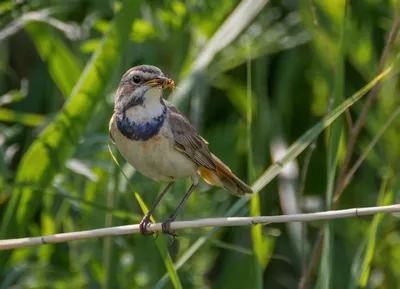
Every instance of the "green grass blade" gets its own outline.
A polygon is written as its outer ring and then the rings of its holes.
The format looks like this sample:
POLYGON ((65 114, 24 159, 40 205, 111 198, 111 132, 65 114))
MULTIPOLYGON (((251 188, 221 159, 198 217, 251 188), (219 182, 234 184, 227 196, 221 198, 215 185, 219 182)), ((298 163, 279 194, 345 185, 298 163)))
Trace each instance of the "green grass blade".
MULTIPOLYGON (((128 38, 134 18, 139 12, 140 2, 126 0, 118 14, 109 32, 105 37, 102 44, 90 60, 75 87, 69 100, 58 117, 41 134, 38 140, 33 143, 22 160, 16 176, 16 183, 44 188, 48 186, 57 172, 61 169, 67 160, 73 153, 77 143, 93 114, 93 108, 98 100, 104 96, 105 85, 110 78, 128 38)), ((27 186, 22 189, 18 188, 15 189, 5 211, 0 230, 0 239, 12 237, 23 236, 26 229, 37 210, 41 202, 42 193, 27 186)), ((0 253, 0 271, 6 263, 11 251, 0 253)))
POLYGON ((178 107, 182 102, 183 100, 188 94, 194 85, 197 74, 207 68, 217 54, 236 39, 240 34, 253 20, 262 10, 265 5, 270 1, 267 0, 262 0, 258 1, 241 1, 236 8, 207 43, 204 48, 199 54, 192 64, 190 69, 187 73, 185 78, 179 83, 179 90, 176 90, 173 95, 173 101, 178 107))
MULTIPOLYGON (((253 258, 254 269, 256 277, 256 288, 263 289, 263 264, 267 264, 269 258, 265 258, 266 256, 266 251, 268 247, 263 245, 262 226, 252 226, 251 228, 253 249, 254 253, 253 258)), ((247 60, 247 111, 246 115, 247 131, 247 148, 248 152, 247 154, 248 178, 249 182, 252 182, 254 178, 253 164, 252 143, 252 88, 251 84, 252 80, 251 69, 251 60, 247 60)), ((259 194, 255 194, 251 200, 250 205, 250 212, 251 216, 257 216, 261 215, 260 202, 259 194)))
MULTIPOLYGON (((117 251, 114 246, 114 240, 112 236, 107 236, 103 241, 103 257, 104 277, 104 281, 102 285, 102 289, 114 288, 114 286, 117 282, 117 268, 113 265, 118 262, 117 251)), ((112 185, 108 184, 107 205, 113 209, 117 206, 117 202, 119 194, 118 190, 119 184, 119 171, 114 167, 113 174, 113 181, 112 185)), ((116 225, 115 223, 113 214, 110 212, 105 213, 105 220, 104 227, 111 227, 116 225)))
MULTIPOLYGON (((340 116, 328 131, 329 135, 328 145, 327 168, 326 207, 327 210, 331 210, 334 190, 339 146, 343 128, 343 116, 340 116)), ((333 253, 334 248, 333 237, 333 227, 331 221, 327 221, 324 229, 325 231, 325 240, 322 253, 319 278, 318 281, 322 288, 332 288, 333 253)), ((333 105, 336 106, 340 104, 343 100, 344 90, 344 65, 346 18, 346 2, 343 2, 343 9, 344 11, 343 15, 340 39, 340 47, 339 54, 336 61, 337 64, 335 74, 333 98, 333 105)))
MULTIPOLYGON (((264 172, 252 186, 255 193, 259 192, 261 190, 272 180, 277 176, 285 165, 286 164, 296 158, 299 154, 305 150, 308 146, 322 131, 328 127, 341 115, 349 108, 358 101, 377 83, 391 72, 393 67, 390 66, 366 85, 358 91, 351 97, 347 99, 329 113, 319 122, 303 134, 296 142, 291 145, 281 160, 274 163, 264 172)), ((200 247, 211 237, 217 232, 219 228, 214 228, 203 237, 196 241, 177 262, 174 269, 178 270, 200 247)), ((240 199, 230 208, 226 214, 227 217, 232 216, 238 212, 251 198, 249 196, 240 199)), ((166 285, 169 275, 164 275, 156 285, 155 288, 159 289, 164 287, 166 285)))
MULTIPOLYGON (((255 192, 258 192, 274 178, 277 176, 285 164, 297 157, 322 131, 328 127, 343 113, 350 107, 359 100, 377 83, 384 77, 389 74, 393 67, 389 67, 357 92, 351 97, 347 99, 340 105, 335 108, 323 118, 323 119, 310 129, 305 132, 294 144, 290 146, 285 155, 281 160, 276 162, 265 171, 252 186, 255 192)), ((243 202, 246 203, 246 198, 238 201, 236 205, 238 205, 243 202)))
MULTIPOLYGON (((171 257, 165 244, 165 238, 163 235, 159 235, 155 241, 155 242, 163 260, 170 278, 175 289, 181 289, 182 287, 179 277, 172 261, 171 257)), ((109 146, 109 151, 114 161, 120 170, 127 182, 135 196, 143 213, 146 214, 149 210, 147 206, 139 194, 135 191, 128 178, 122 169, 120 165, 109 146)), ((152 223, 156 222, 153 216, 151 216, 152 223)))
POLYGON ((65 98, 69 97, 71 94, 74 86, 77 82, 82 71, 81 66, 76 58, 63 42, 55 33, 51 33, 51 27, 44 23, 38 22, 26 22, 25 28, 31 36, 36 47, 43 61, 47 63, 49 73, 65 98))
POLYGON ((11 11, 14 4, 12 0, 7 0, 9 1, 4 1, 4 2, 0 4, 0 13, 4 13, 8 11, 11 11))
MULTIPOLYGON (((363 270, 359 284, 361 288, 366 288, 368 280, 370 275, 371 267, 372 260, 374 255, 379 234, 379 230, 384 218, 384 214, 378 214, 374 216, 372 223, 368 232, 367 240, 368 240, 366 253, 363 262, 363 270)), ((389 205, 393 203, 393 191, 386 192, 386 180, 384 180, 381 191, 377 206, 382 206, 389 205)))
MULTIPOLYGON (((160 253, 163 260, 172 283, 174 288, 177 289, 182 289, 182 286, 176 269, 175 268, 170 255, 167 248, 166 244, 166 240, 164 236, 159 236, 155 241, 157 247, 160 253)), ((135 196, 144 214, 146 214, 149 210, 142 199, 141 198, 139 194, 135 192, 135 196)), ((155 222, 154 218, 152 218, 154 221, 155 222)))
MULTIPOLYGON (((349 289, 361 288, 365 288, 370 277, 371 265, 375 252, 377 244, 378 239, 380 235, 380 229, 382 224, 385 217, 384 214, 378 214, 373 217, 371 224, 367 233, 365 237, 364 243, 367 246, 364 246, 364 250, 355 256, 352 267, 352 278, 349 284, 349 289)), ((384 177, 380 190, 376 206, 384 206, 389 205, 393 203, 394 195, 394 191, 387 188, 388 181, 388 177, 384 177)))
POLYGON ((232 251, 233 252, 239 253, 252 256, 253 255, 254 255, 252 250, 246 248, 238 245, 235 245, 218 240, 210 240, 210 243, 216 246, 216 247, 232 251))
POLYGON ((32 126, 34 127, 42 125, 45 119, 43 115, 28 113, 18 112, 11 109, 4 108, 0 108, 0 121, 9 122, 13 122, 22 124, 28 126, 32 126))

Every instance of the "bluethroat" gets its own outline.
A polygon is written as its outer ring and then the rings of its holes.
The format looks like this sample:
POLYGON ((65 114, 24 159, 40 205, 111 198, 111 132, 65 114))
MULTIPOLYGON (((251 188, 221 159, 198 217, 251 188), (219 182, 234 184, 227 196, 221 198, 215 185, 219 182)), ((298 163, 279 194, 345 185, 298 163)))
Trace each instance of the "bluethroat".
POLYGON ((173 81, 165 76, 159 68, 148 65, 142 65, 131 68, 123 75, 115 96, 114 113, 109 124, 110 137, 126 160, 141 174, 159 182, 167 182, 167 185, 140 223, 140 232, 144 235, 150 235, 154 233, 147 228, 151 223, 150 217, 157 205, 176 179, 191 177, 192 185, 175 211, 162 225, 163 234, 177 235, 169 226, 176 218, 183 206, 199 183, 200 176, 209 184, 221 187, 239 197, 252 192, 252 189, 231 172, 230 168, 209 151, 207 141, 201 137, 183 114, 174 106, 163 98, 163 90, 173 85, 173 81))

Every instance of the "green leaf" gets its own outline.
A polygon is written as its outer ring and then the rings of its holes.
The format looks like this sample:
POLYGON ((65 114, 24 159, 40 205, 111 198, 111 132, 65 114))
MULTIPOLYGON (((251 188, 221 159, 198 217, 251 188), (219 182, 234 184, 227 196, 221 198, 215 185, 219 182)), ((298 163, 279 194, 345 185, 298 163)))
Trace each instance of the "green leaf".
POLYGON ((45 119, 43 115, 41 115, 30 113, 25 113, 19 112, 9 109, 4 108, 0 108, 0 121, 20 123, 27 126, 39 126, 43 124, 44 119, 45 119))
POLYGON ((12 10, 13 5, 13 1, 11 0, 7 0, 9 1, 4 1, 4 2, 0 4, 0 13, 6 13, 4 12, 8 11, 12 10))
POLYGON ((34 43, 42 59, 48 66, 48 70, 51 76, 65 98, 70 96, 74 87, 77 82, 82 71, 81 65, 76 58, 64 43, 62 39, 52 32, 53 28, 44 23, 38 22, 26 22, 25 28, 31 36, 34 43))
POLYGON ((142 19, 137 19, 134 23, 130 37, 133 41, 138 43, 142 43, 151 38, 157 36, 157 30, 149 23, 142 19))
POLYGON ((80 50, 84 53, 91 53, 97 50, 101 43, 101 40, 97 39, 90 39, 85 42, 80 46, 80 50))
MULTIPOLYGON (((384 219, 384 214, 378 214, 374 216, 366 238, 368 240, 366 253, 364 257, 363 264, 363 270, 362 275, 360 279, 359 284, 361 288, 365 288, 367 284, 370 275, 371 267, 372 260, 375 252, 377 240, 378 240, 381 225, 384 219)), ((381 190, 379 198, 376 206, 385 206, 389 205, 393 203, 393 191, 386 192, 386 180, 384 180, 381 190)))
MULTIPOLYGON (((1 224, 0 239, 23 236, 42 200, 42 191, 35 188, 40 188, 42 190, 48 186, 57 172, 61 169, 73 153, 77 143, 93 115, 93 108, 98 101, 104 97, 104 89, 122 53, 128 38, 134 18, 139 12, 140 2, 126 0, 115 19, 110 31, 105 37, 102 44, 90 60, 74 88, 71 96, 59 115, 41 134, 38 140, 33 143, 22 160, 16 176, 16 183, 22 185, 16 187, 8 204, 1 224)), ((6 263, 11 251, 0 253, 0 271, 6 263)))
MULTIPOLYGON (((366 234, 362 244, 360 247, 359 251, 354 258, 352 266, 352 277, 349 283, 348 289, 355 289, 360 287, 365 288, 369 279, 371 269, 371 265, 375 252, 378 238, 381 234, 380 231, 383 221, 385 217, 384 214, 378 214, 373 217, 371 224, 367 233, 366 234)), ((394 195, 394 191, 387 188, 388 182, 388 177, 384 177, 380 190, 376 206, 385 206, 389 205, 393 203, 394 195)))
MULTIPOLYGON (((290 161, 296 158, 300 153, 304 151, 307 147, 322 131, 328 127, 343 113, 350 107, 358 101, 377 83, 384 77, 389 74, 393 67, 389 67, 370 82, 358 91, 351 97, 347 99, 325 116, 323 119, 310 129, 305 132, 294 144, 290 146, 285 155, 281 160, 276 162, 268 168, 258 180, 252 186, 255 192, 259 192, 263 188, 275 177, 276 177, 285 165, 290 161)), ((242 203, 246 203, 248 199, 241 199, 234 206, 238 206, 242 203)))
POLYGON ((199 73, 207 68, 217 54, 236 39, 240 34, 254 19, 262 10, 268 1, 244 1, 239 4, 213 36, 207 43, 204 48, 199 54, 194 61, 187 72, 185 77, 179 84, 179 90, 176 90, 173 95, 173 102, 178 106, 179 106, 192 88, 199 73))
MULTIPOLYGON (((155 242, 163 260, 164 260, 165 265, 168 273, 171 279, 173 285, 175 289, 182 289, 182 286, 179 277, 172 261, 171 257, 165 244, 166 244, 165 236, 163 235, 158 237, 155 241, 155 242)), ((149 210, 148 208, 138 193, 135 192, 135 196, 144 214, 146 214, 149 210)), ((153 222, 155 222, 154 218, 152 217, 153 222)))
MULTIPOLYGON (((265 241, 262 234, 262 226, 252 226, 251 230, 253 250, 254 251, 253 262, 256 278, 256 288, 263 289, 263 272, 268 262, 269 258, 268 254, 270 250, 265 241)), ((252 136, 252 103, 253 97, 251 92, 252 88, 251 84, 252 80, 251 67, 251 62, 250 58, 247 62, 247 94, 246 113, 247 135, 247 155, 248 177, 249 182, 253 181, 255 173, 253 169, 252 136)), ((260 199, 258 193, 252 197, 250 204, 250 212, 251 216, 260 216, 261 214, 260 199)))

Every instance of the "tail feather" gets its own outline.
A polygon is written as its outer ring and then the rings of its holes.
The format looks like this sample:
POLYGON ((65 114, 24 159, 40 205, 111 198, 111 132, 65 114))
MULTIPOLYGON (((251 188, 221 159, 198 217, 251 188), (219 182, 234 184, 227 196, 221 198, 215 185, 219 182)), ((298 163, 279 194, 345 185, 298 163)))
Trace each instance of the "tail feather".
POLYGON ((245 194, 249 194, 253 193, 252 189, 235 175, 232 172, 229 167, 224 164, 219 158, 212 154, 213 159, 217 169, 216 173, 204 168, 200 168, 199 171, 201 175, 207 183, 217 186, 221 186, 226 190, 232 193, 233 195, 241 197, 245 195, 245 194))

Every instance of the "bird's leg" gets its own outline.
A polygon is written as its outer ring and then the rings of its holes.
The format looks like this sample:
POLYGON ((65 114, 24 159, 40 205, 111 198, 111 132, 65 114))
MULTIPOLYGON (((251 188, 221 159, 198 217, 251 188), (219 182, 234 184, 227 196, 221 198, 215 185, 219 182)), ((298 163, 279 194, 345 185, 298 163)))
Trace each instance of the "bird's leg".
POLYGON ((175 231, 170 229, 170 224, 174 221, 186 202, 189 198, 191 194, 194 190, 197 187, 198 183, 193 183, 173 214, 163 223, 162 224, 162 230, 164 234, 168 234, 174 236, 172 237, 176 237, 178 236, 175 231))
POLYGON ((139 225, 139 229, 141 234, 144 235, 150 235, 154 234, 154 232, 148 230, 149 225, 152 224, 150 218, 153 212, 163 197, 167 192, 170 188, 174 182, 175 181, 172 181, 166 186, 160 195, 159 195, 154 203, 148 212, 143 218, 139 225))

